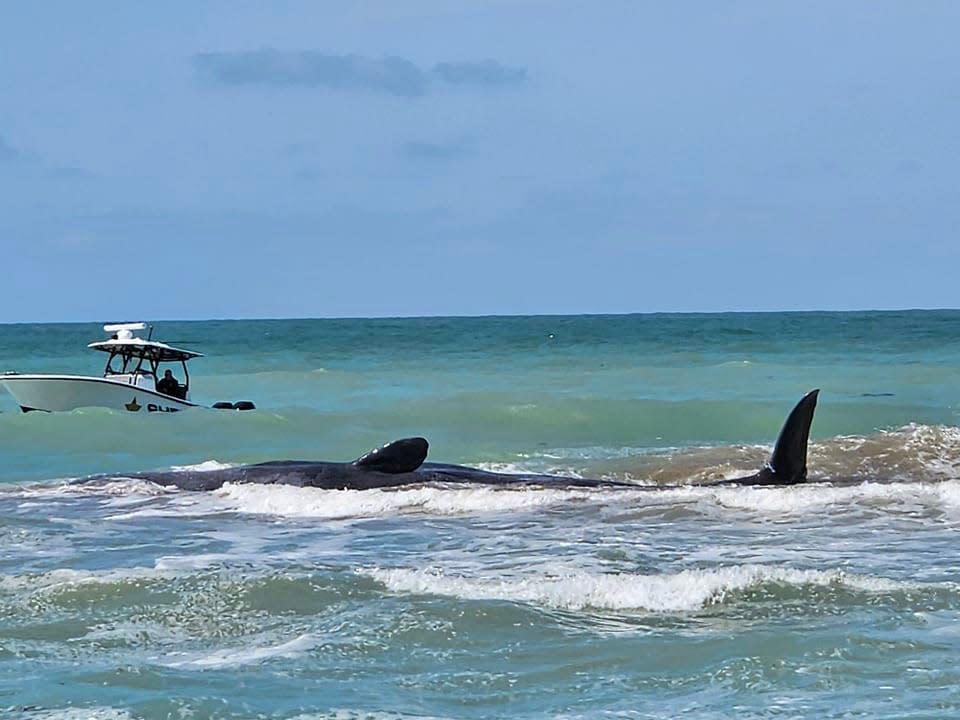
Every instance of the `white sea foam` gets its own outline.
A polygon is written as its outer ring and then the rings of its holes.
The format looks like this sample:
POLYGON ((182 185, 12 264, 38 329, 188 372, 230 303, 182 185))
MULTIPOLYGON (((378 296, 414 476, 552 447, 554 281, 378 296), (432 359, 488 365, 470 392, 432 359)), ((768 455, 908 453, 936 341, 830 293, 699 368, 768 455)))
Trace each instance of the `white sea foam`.
POLYGON ((666 613, 692 611, 723 602, 727 594, 768 583, 793 586, 814 585, 818 586, 841 585, 853 590, 874 593, 892 592, 914 586, 883 578, 849 575, 841 571, 803 570, 762 565, 741 565, 705 570, 688 570, 662 575, 600 574, 574 570, 563 574, 540 574, 517 577, 491 579, 448 575, 439 570, 387 569, 357 569, 358 573, 371 577, 393 592, 402 593, 443 595, 475 600, 507 600, 563 609, 636 610, 666 613))
MULTIPOLYGON (((960 512, 960 480, 937 482, 860 483, 851 485, 834 485, 816 482, 786 487, 730 486, 682 486, 656 489, 590 488, 572 488, 541 486, 498 487, 490 486, 424 486, 371 490, 328 490, 279 485, 229 484, 212 494, 207 504, 198 506, 193 494, 184 497, 194 512, 236 512, 284 517, 333 519, 380 517, 414 513, 445 515, 520 512, 569 505, 615 506, 618 510, 681 505, 711 513, 722 509, 752 512, 760 516, 805 516, 827 508, 866 505, 878 509, 897 510, 914 507, 960 512)), ((166 515, 186 511, 187 507, 162 510, 166 515)), ((150 514, 150 509, 141 509, 128 515, 150 514)))
POLYGON ((525 488, 510 489, 489 487, 430 487, 424 486, 400 489, 372 490, 326 490, 286 486, 264 485, 227 484, 217 492, 220 498, 229 502, 234 511, 255 514, 264 514, 288 517, 312 517, 332 519, 354 517, 375 517, 417 512, 444 515, 531 510, 589 498, 591 491, 585 490, 554 489, 532 490, 525 488))
POLYGON ((905 445, 907 451, 916 453, 926 468, 933 474, 946 478, 960 478, 960 428, 948 426, 933 426, 912 424, 898 431, 899 434, 905 434, 907 438, 905 445))
POLYGON ((803 516, 819 512, 827 508, 863 506, 894 511, 918 507, 933 511, 960 512, 960 480, 936 482, 866 482, 844 485, 816 482, 790 486, 683 486, 667 487, 645 492, 626 490, 627 497, 615 491, 588 496, 600 502, 615 501, 620 510, 628 506, 635 508, 680 505, 711 513, 722 509, 752 512, 762 517, 803 516))
MULTIPOLYGON (((133 509, 123 512, 118 512, 108 515, 106 519, 114 521, 123 521, 157 517, 172 517, 176 518, 191 517, 203 517, 223 512, 223 508, 216 498, 207 493, 182 492, 176 489, 157 494, 160 496, 156 502, 141 502, 133 509)), ((131 504, 113 501, 109 507, 122 507, 131 504)))
POLYGON ((33 484, 8 486, 0 488, 0 493, 17 498, 22 498, 27 501, 36 500, 43 501, 65 497, 101 495, 116 497, 155 496, 178 492, 175 488, 164 487, 138 478, 120 476, 111 478, 92 479, 88 482, 37 483, 33 484))
MULTIPOLYGON (((265 556, 268 551, 265 546, 270 542, 260 533, 251 533, 243 530, 229 531, 211 531, 204 534, 206 538, 215 540, 229 549, 223 552, 204 553, 194 552, 188 549, 181 555, 165 555, 155 559, 155 566, 157 570, 180 574, 206 570, 227 564, 239 562, 249 563, 265 556)), ((288 553, 283 556, 288 559, 295 556, 295 553, 288 553)))
MULTIPOLYGON (((547 473, 546 469, 534 463, 528 461, 523 463, 505 462, 479 462, 471 466, 481 470, 495 473, 510 474, 530 474, 547 473)), ((580 477, 574 471, 563 473, 570 477, 580 477)), ((553 468, 551 474, 561 474, 560 470, 553 468)))
POLYGON ((107 707, 85 707, 83 708, 59 708, 55 709, 37 708, 32 708, 23 716, 35 720, 129 720, 134 717, 127 710, 107 707))
MULTIPOLYGON (((103 507, 120 510, 107 515, 105 519, 116 521, 155 517, 170 517, 203 516, 218 512, 223 512, 223 508, 206 493, 185 492, 173 486, 160 485, 137 477, 112 477, 92 479, 88 482, 77 483, 73 482, 54 484, 32 484, 15 488, 16 496, 24 498, 19 507, 48 507, 50 500, 74 497, 89 497, 98 499, 103 507)), ((200 464, 209 470, 218 469, 212 464, 215 460, 200 464)))
POLYGON ((161 664, 171 667, 190 667, 204 669, 215 669, 257 664, 276 658, 299 658, 319 644, 319 640, 313 636, 304 634, 284 643, 259 647, 226 648, 207 654, 197 654, 175 653, 162 660, 161 664))
POLYGON ((289 720, 450 720, 451 716, 441 716, 417 714, 412 714, 407 711, 401 712, 394 712, 376 709, 364 710, 345 708, 335 708, 328 711, 311 712, 294 716, 289 720))
POLYGON ((108 642, 124 642, 129 643, 142 642, 148 637, 150 643, 171 644, 181 644, 184 639, 183 635, 170 626, 160 623, 151 623, 141 618, 134 620, 121 621, 111 620, 101 625, 93 625, 82 637, 85 641, 108 642))
POLYGON ((937 483, 926 482, 892 483, 865 482, 853 485, 832 485, 828 483, 811 483, 786 487, 760 487, 756 486, 672 489, 665 492, 677 499, 708 501, 729 509, 752 510, 762 514, 783 515, 805 515, 834 506, 866 505, 899 508, 907 506, 920 506, 936 509, 960 510, 960 481, 945 481, 937 483))
POLYGON ((160 557, 155 560, 153 567, 140 566, 91 570, 84 569, 60 568, 40 573, 0 574, 0 595, 39 594, 54 593, 86 586, 131 584, 167 581, 233 562, 240 558, 256 556, 262 545, 256 538, 250 538, 246 543, 238 536, 240 553, 202 553, 160 557))
POLYGON ((114 521, 124 521, 154 518, 182 518, 188 516, 201 517, 210 514, 208 505, 198 509, 196 505, 183 505, 178 507, 154 508, 146 508, 128 512, 112 514, 106 517, 107 520, 114 521), (187 512, 187 508, 191 508, 196 512, 187 512))
POLYGON ((81 570, 62 568, 38 574, 22 574, 0 575, 0 594, 37 593, 49 593, 88 585, 132 583, 156 579, 169 576, 162 569, 139 567, 99 570, 81 570))

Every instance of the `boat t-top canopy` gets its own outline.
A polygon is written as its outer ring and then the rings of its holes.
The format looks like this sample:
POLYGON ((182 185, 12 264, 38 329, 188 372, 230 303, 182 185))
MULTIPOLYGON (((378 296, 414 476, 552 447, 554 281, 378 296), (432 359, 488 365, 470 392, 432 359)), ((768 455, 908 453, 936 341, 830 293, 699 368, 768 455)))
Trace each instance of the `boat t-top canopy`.
POLYGON ((131 358, 141 358, 152 363, 169 362, 185 362, 191 358, 202 357, 201 353, 173 347, 164 343, 134 336, 133 331, 146 329, 147 325, 142 323, 111 324, 104 325, 104 331, 113 334, 107 340, 90 343, 88 347, 92 349, 131 358))

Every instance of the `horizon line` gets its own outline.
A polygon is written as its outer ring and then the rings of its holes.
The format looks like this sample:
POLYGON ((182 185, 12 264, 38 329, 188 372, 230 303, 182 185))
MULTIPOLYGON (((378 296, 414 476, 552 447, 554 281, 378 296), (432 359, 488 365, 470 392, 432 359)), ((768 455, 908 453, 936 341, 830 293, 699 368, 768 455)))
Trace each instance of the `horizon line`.
MULTIPOLYGON (((667 310, 647 311, 566 313, 562 312, 528 313, 492 313, 433 315, 412 314, 408 315, 376 315, 276 316, 165 318, 141 321, 149 323, 213 322, 337 320, 404 320, 459 319, 532 318, 658 316, 673 316, 714 315, 718 316, 741 315, 802 314, 838 314, 944 312, 960 312, 960 308, 942 307, 929 308, 921 307, 895 308, 804 309, 760 310, 691 310, 675 311, 667 310)), ((129 318, 93 319, 70 320, 32 320, 0 321, 0 326, 37 325, 98 324, 108 322, 127 322, 129 318)))

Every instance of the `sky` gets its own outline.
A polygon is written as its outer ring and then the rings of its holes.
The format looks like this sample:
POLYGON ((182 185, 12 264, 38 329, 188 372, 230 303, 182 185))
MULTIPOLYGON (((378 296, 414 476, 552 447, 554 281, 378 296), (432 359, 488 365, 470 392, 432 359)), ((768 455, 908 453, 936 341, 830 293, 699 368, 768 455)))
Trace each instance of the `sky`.
POLYGON ((745 1, 384 0, 380 2, 39 2, 5 4, 0 29, 0 322, 97 321, 229 318, 669 312, 958 307, 960 256, 960 2, 871 0, 745 1))

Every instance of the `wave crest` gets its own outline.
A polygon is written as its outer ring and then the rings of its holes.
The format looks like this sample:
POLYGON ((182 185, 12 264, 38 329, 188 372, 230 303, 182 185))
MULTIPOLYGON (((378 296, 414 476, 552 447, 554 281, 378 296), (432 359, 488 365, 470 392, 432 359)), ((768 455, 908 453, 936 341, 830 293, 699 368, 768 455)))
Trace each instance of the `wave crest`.
POLYGON ((358 573, 371 577, 392 592, 451 596, 472 600, 504 600, 569 610, 644 611, 658 613, 689 612, 724 603, 730 594, 770 585, 794 588, 809 586, 839 586, 851 591, 865 593, 891 593, 917 588, 917 585, 876 577, 851 575, 839 570, 806 570, 750 564, 705 570, 695 569, 660 575, 600 574, 579 571, 492 580, 449 575, 439 570, 387 569, 359 569, 358 573))

